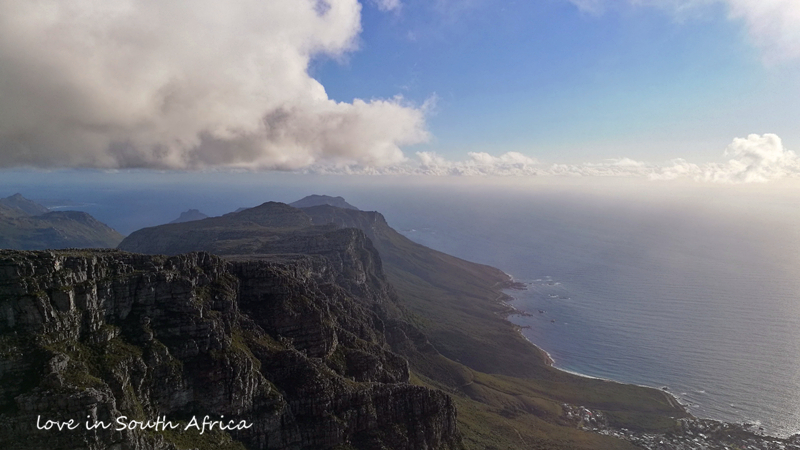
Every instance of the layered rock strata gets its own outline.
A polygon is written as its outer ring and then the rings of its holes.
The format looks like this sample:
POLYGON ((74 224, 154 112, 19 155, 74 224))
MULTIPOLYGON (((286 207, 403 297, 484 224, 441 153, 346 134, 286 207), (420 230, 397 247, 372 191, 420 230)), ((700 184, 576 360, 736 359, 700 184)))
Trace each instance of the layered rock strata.
POLYGON ((323 449, 327 448, 460 449, 453 402, 445 393, 409 384, 408 362, 392 350, 416 346, 405 335, 415 329, 394 315, 391 289, 384 281, 377 256, 360 237, 350 237, 354 247, 326 255, 326 240, 308 243, 318 255, 267 256, 225 259, 201 252, 168 257, 109 251, 72 250, 52 252, 0 251, 0 448, 99 449, 247 448, 256 449, 323 449), (250 423, 248 429, 205 432, 182 428, 196 416, 250 423), (165 417, 182 427, 171 431, 117 429, 117 418, 144 421, 165 417), (38 429, 45 420, 64 422, 72 419, 81 425, 74 430, 38 429), (114 423, 112 428, 87 430, 86 423, 114 423))

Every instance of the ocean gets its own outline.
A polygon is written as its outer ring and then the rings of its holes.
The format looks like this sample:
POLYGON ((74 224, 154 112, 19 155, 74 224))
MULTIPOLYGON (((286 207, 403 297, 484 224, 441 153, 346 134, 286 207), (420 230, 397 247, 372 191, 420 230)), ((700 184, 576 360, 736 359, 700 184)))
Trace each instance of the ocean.
POLYGON ((467 211, 477 200, 482 213, 432 215, 417 226, 405 225, 402 232, 412 240, 464 258, 497 266, 528 286, 526 291, 508 291, 515 299, 511 305, 530 314, 513 316, 509 319, 522 327, 524 336, 551 355, 556 367, 579 374, 666 389, 698 417, 763 426, 767 434, 786 436, 800 432, 800 279, 798 223, 790 197, 765 203, 762 198, 741 199, 723 191, 720 198, 688 198, 677 194, 654 200, 646 196, 563 192, 530 192, 501 197, 452 197, 447 201, 453 211, 467 211))
POLYGON ((539 180, 523 183, 513 180, 390 180, 302 177, 241 175, 209 177, 202 184, 185 175, 133 174, 93 174, 82 184, 66 185, 57 173, 51 186, 32 186, 8 176, 0 185, 8 196, 18 191, 32 199, 64 198, 122 232, 168 222, 190 207, 213 216, 270 200, 289 202, 310 194, 341 195, 361 209, 382 211, 390 224, 412 240, 453 255, 500 268, 528 286, 526 291, 510 291, 515 307, 530 314, 509 317, 529 340, 549 353, 558 368, 584 375, 667 389, 699 417, 762 425, 769 434, 784 436, 800 432, 800 250, 800 214, 795 194, 799 185, 721 186, 616 180, 539 180))

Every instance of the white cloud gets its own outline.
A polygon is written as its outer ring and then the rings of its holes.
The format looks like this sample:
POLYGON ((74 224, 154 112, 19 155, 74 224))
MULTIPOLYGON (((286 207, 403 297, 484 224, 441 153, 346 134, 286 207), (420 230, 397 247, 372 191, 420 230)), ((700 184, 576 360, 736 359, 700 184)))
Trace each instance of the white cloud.
POLYGON ((484 152, 468 152, 469 159, 465 161, 448 161, 435 153, 425 152, 418 152, 417 156, 420 163, 416 170, 417 173, 431 175, 462 175, 469 176, 482 175, 505 176, 536 175, 540 169, 536 160, 516 152, 509 152, 496 157, 484 152))
POLYGON ((759 46, 765 50, 767 58, 771 60, 787 59, 800 57, 800 2, 796 0, 725 0, 729 4, 731 16, 745 21, 749 34, 759 46))
POLYGON ((303 172, 323 174, 357 174, 380 175, 418 175, 441 176, 536 176, 542 169, 540 163, 535 159, 516 152, 509 152, 496 157, 484 152, 468 152, 468 159, 464 161, 451 161, 433 152, 416 152, 416 159, 406 161, 402 163, 378 168, 355 165, 333 167, 328 165, 313 165, 303 172))
POLYGON ((701 182, 726 183, 761 183, 788 177, 800 177, 800 160, 795 153, 785 148, 777 134, 751 135, 746 138, 735 138, 725 151, 723 155, 730 158, 727 162, 698 164, 691 163, 683 159, 675 159, 662 164, 648 163, 627 158, 611 159, 596 163, 568 164, 544 164, 533 158, 514 152, 493 156, 487 153, 468 153, 468 159, 455 162, 433 152, 418 152, 415 159, 379 168, 354 165, 336 167, 315 165, 305 171, 314 173, 339 174, 458 176, 539 176, 584 177, 631 177, 661 180, 689 179, 701 182))
MULTIPOLYGON (((296 169, 314 163, 376 165, 395 164, 405 159, 399 146, 427 141, 424 112, 399 98, 341 103, 329 99, 323 86, 307 74, 309 61, 314 55, 325 54, 336 58, 356 49, 361 7, 357 0, 213 0, 138 2, 132 0, 0 1, 0 166, 188 168, 227 167, 296 169)), ((398 7, 399 1, 382 0, 385 7, 398 7)))
POLYGON ((594 14, 598 14, 602 12, 604 8, 604 4, 606 0, 568 0, 577 6, 580 11, 587 13, 594 14))
MULTIPOLYGON (((755 44, 762 49, 767 60, 771 62, 800 57, 800 1, 794 0, 628 0, 628 3, 636 5, 658 7, 669 10, 682 17, 689 11, 698 12, 700 7, 718 4, 726 5, 731 19, 743 21, 749 35, 755 44)), ((599 14, 607 8, 619 4, 619 2, 610 0, 568 0, 584 12, 599 14)))
POLYGON ((726 165, 722 165, 716 171, 712 171, 713 181, 745 182, 764 182, 774 179, 800 174, 800 161, 795 153, 784 148, 781 139, 775 134, 765 134, 761 136, 752 134, 745 138, 735 138, 726 150, 725 155, 733 157, 726 165))
POLYGON ((371 0, 377 6, 379 10, 384 11, 397 11, 401 9, 402 5, 401 0, 371 0))
POLYGON ((732 158, 724 163, 710 163, 699 165, 690 163, 682 159, 674 160, 670 164, 655 168, 648 174, 649 178, 656 180, 668 180, 680 178, 688 178, 700 181, 723 183, 762 183, 787 177, 800 177, 800 160, 795 153, 784 148, 781 140, 777 135, 769 134, 760 135, 752 134, 745 138, 735 138, 725 151, 724 155, 732 158))

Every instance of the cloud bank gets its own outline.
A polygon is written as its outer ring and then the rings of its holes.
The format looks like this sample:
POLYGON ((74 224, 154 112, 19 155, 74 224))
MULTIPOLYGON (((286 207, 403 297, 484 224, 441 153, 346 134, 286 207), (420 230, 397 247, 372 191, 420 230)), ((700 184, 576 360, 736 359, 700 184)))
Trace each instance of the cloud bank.
MULTIPOLYGON (((193 0, 146 2, 131 0, 18 1, 0 0, 0 166, 190 169, 233 167, 253 169, 294 169, 317 163, 382 166, 405 160, 400 147, 428 140, 423 108, 409 105, 401 97, 344 103, 329 99, 322 85, 308 74, 309 60, 318 54, 337 58, 357 48, 361 7, 357 0, 193 0)), ((388 10, 400 7, 398 0, 379 0, 378 5, 388 10)))
POLYGON ((800 160, 795 153, 784 148, 782 141, 777 135, 771 134, 758 135, 752 134, 745 138, 736 138, 726 149, 724 155, 732 158, 725 163, 707 164, 701 166, 689 163, 682 159, 676 160, 670 165, 653 170, 648 176, 652 179, 672 179, 688 177, 700 181, 707 181, 729 183, 741 183, 764 182, 787 177, 800 177, 800 160))
POLYGON ((597 163, 569 164, 544 164, 533 158, 514 152, 493 156, 487 153, 469 153, 466 161, 452 161, 432 152, 418 152, 415 159, 399 164, 382 167, 345 166, 337 167, 315 165, 303 171, 309 173, 330 174, 396 175, 459 176, 557 176, 580 177, 633 177, 661 180, 689 179, 701 182, 728 183, 762 183, 783 178, 800 178, 800 158, 793 152, 785 148, 780 138, 773 134, 751 134, 747 138, 735 138, 722 155, 729 158, 726 162, 697 164, 681 159, 676 159, 660 164, 648 163, 625 158, 607 160, 597 163))
MULTIPOLYGON (((628 0, 631 4, 666 8, 680 15, 690 11, 695 11, 700 7, 718 4, 726 5, 731 19, 742 21, 755 45, 761 48, 767 61, 771 62, 792 59, 800 57, 800 3, 796 0, 628 0)), ((592 14, 599 14, 608 7, 613 6, 617 2, 609 0, 568 0, 583 11, 592 14)))

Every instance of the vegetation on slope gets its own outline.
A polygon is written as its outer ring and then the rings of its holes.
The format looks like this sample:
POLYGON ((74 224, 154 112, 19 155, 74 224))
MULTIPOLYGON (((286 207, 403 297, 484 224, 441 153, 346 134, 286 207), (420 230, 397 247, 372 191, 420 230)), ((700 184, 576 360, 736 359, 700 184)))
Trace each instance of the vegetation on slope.
POLYGON ((62 249, 67 248, 113 248, 123 240, 122 235, 85 212, 73 211, 60 211, 48 212, 47 208, 23 197, 19 193, 0 200, 0 248, 22 250, 62 249))
POLYGON ((410 362, 416 383, 446 391, 454 397, 458 405, 460 427, 467 448, 609 448, 631 448, 631 444, 614 438, 580 430, 577 423, 567 418, 565 405, 580 405, 601 412, 615 426, 638 430, 665 431, 676 425, 674 418, 685 415, 662 391, 576 376, 551 368, 545 353, 529 343, 506 318, 512 310, 502 302, 506 297, 501 290, 515 286, 509 277, 498 269, 466 261, 414 243, 391 228, 379 213, 339 208, 324 204, 298 210, 282 204, 266 203, 261 206, 217 218, 145 229, 132 234, 120 245, 120 249, 150 253, 177 253, 195 250, 204 250, 224 254, 292 253, 319 252, 335 227, 360 229, 369 237, 381 257, 378 261, 395 291, 405 319, 425 334, 415 338, 416 347, 401 352, 410 362))
POLYGON ((516 326, 504 319, 512 311, 501 301, 506 298, 501 289, 514 286, 508 276, 495 268, 466 261, 414 243, 391 228, 379 213, 345 210, 328 206, 317 206, 303 209, 318 224, 331 223, 363 229, 380 253, 388 279, 398 293, 401 303, 413 312, 417 324, 441 353, 440 358, 408 356, 420 383, 445 390, 456 398, 460 426, 466 446, 478 449, 505 448, 633 448, 631 444, 609 437, 577 430, 575 424, 564 419, 563 404, 579 405, 602 411, 616 426, 645 431, 667 431, 676 425, 673 418, 687 416, 664 392, 653 389, 576 376, 550 367, 544 353, 523 338, 516 326))

